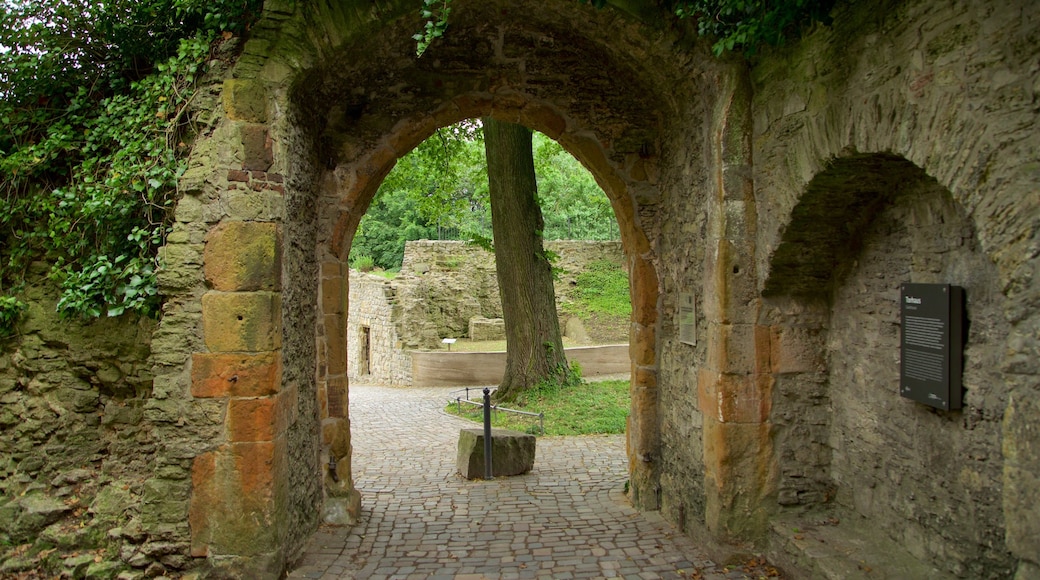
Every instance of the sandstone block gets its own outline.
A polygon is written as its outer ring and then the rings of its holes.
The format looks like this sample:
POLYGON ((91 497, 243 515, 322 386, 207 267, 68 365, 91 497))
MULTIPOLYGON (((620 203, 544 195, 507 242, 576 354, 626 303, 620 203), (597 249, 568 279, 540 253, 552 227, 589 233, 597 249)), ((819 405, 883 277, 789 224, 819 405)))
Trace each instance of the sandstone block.
POLYGON ((471 340, 478 341, 482 341, 505 340, 505 335, 504 320, 500 318, 488 318, 476 316, 469 319, 469 336, 471 340))
POLYGON ((718 373, 702 369, 698 376, 698 404, 703 413, 722 423, 763 423, 768 420, 772 407, 772 392, 775 380, 771 375, 738 375, 718 373))
POLYGON ((279 290, 281 277, 281 235, 276 223, 232 221, 220 224, 208 234, 204 254, 205 273, 206 279, 217 291, 233 291, 279 290))
POLYGON ((229 79, 224 82, 222 97, 225 110, 230 119, 258 123, 264 123, 267 119, 266 92, 262 84, 254 80, 244 79, 229 79))
POLYGON ((160 268, 157 272, 157 278, 160 288, 165 292, 173 293, 178 290, 192 289, 202 283, 202 247, 194 244, 168 244, 159 249, 160 268))
POLYGON ((1006 516, 1006 539, 1008 548, 1015 554, 1021 557, 1040 555, 1040 477, 1029 471, 1005 464, 1004 471, 1004 492, 1003 503, 1006 516))
POLYGON ((236 292, 232 293, 210 292, 202 297, 203 317, 203 328, 206 345, 211 352, 225 353, 234 352, 261 352, 277 350, 281 345, 281 302, 279 293, 263 292, 236 292))
MULTIPOLYGON (((526 473, 532 469, 535 457, 535 436, 510 430, 492 429, 492 472, 494 476, 511 476, 526 473)), ((468 479, 483 478, 485 469, 484 446, 484 435, 483 428, 469 428, 460 430, 457 460, 459 473, 468 479)))
POLYGON ((223 353, 196 353, 192 355, 191 392, 194 397, 257 397, 275 394, 280 388, 282 366, 280 352, 268 352, 259 354, 223 353))
POLYGON ((243 159, 242 166, 244 170, 266 172, 273 165, 273 145, 266 126, 257 124, 248 124, 243 126, 241 130, 243 150, 243 159))
POLYGON ((277 550, 283 540, 284 525, 287 519, 286 458, 287 453, 284 437, 274 442, 233 443, 195 457, 192 469, 190 506, 188 519, 191 531, 191 552, 193 556, 226 555, 248 556, 269 553, 277 550))
POLYGON ((286 430, 290 420, 293 401, 289 391, 274 396, 257 398, 232 398, 228 403, 227 428, 228 440, 234 442, 272 441, 286 430))

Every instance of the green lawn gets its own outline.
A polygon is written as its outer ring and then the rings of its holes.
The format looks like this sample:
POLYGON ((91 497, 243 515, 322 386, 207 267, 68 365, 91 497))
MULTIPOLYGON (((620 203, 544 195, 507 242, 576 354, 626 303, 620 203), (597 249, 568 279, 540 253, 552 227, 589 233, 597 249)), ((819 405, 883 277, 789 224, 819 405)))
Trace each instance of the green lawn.
MULTIPOLYGON (((526 394, 508 407, 534 413, 544 413, 546 435, 624 434, 629 408, 629 380, 610 380, 608 381, 584 382, 577 386, 543 389, 526 394)), ((524 432, 538 433, 538 418, 518 415, 504 412, 492 413, 492 425, 497 428, 511 429, 524 432)), ((482 423, 482 408, 462 403, 462 417, 482 423)), ((447 412, 458 415, 457 405, 453 402, 446 407, 447 412)), ((480 399, 479 391, 471 390, 471 396, 475 401, 480 399)))

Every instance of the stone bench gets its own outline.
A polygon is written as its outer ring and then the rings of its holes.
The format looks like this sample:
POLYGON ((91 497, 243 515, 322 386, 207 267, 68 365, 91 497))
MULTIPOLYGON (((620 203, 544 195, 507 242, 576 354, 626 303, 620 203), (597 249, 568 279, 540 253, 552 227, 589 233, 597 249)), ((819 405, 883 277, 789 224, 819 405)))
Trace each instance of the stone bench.
MULTIPOLYGON (((492 429, 492 472, 494 477, 519 475, 530 471, 533 467, 536 446, 534 435, 503 429, 492 429)), ((484 432, 482 428, 468 428, 460 430, 457 460, 458 470, 461 475, 469 480, 483 478, 485 473, 484 446, 484 432)))

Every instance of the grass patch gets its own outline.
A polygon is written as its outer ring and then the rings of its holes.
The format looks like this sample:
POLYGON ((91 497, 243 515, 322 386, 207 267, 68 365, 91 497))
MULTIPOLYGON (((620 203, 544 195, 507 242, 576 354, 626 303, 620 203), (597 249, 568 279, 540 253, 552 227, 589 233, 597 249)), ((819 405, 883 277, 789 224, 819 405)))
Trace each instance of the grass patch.
POLYGON ((626 318, 631 315, 628 273, 619 265, 606 260, 598 260, 589 264, 586 270, 576 275, 577 289, 576 295, 577 303, 570 306, 574 314, 602 313, 607 315, 626 318))
MULTIPOLYGON (((556 436, 624 433, 629 410, 629 380, 609 380, 608 381, 584 382, 576 386, 542 388, 523 394, 510 408, 536 413, 544 413, 546 434, 556 436)), ((504 412, 492 413, 492 427, 531 433, 538 433, 538 419, 504 412)), ((463 404, 461 416, 456 405, 453 401, 446 408, 446 412, 480 423, 482 419, 482 408, 463 404)), ((476 394, 474 400, 480 397, 476 394)))

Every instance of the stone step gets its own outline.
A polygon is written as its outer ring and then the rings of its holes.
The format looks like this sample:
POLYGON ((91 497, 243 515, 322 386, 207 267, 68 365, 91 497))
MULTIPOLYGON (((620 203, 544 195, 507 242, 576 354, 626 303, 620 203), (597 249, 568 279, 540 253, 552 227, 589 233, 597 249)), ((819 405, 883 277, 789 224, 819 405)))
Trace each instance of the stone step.
POLYGON ((910 579, 951 580, 955 577, 918 559, 860 515, 832 512, 782 514, 771 521, 769 560, 784 569, 790 577, 835 580, 906 580, 910 579))

